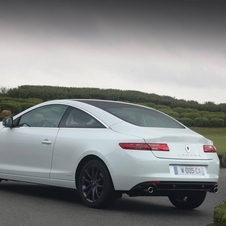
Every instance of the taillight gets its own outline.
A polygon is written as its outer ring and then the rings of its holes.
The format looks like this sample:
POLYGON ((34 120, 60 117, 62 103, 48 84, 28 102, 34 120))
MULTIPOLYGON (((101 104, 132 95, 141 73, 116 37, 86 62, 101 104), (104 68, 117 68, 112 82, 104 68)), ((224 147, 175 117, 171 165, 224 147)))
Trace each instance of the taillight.
POLYGON ((216 151, 216 147, 213 145, 203 145, 203 149, 205 153, 215 153, 216 151))
POLYGON ((161 151, 169 151, 169 148, 167 144, 161 143, 119 143, 119 146, 124 149, 135 150, 144 150, 161 151))
POLYGON ((119 146, 124 149, 137 150, 150 150, 150 148, 148 144, 144 143, 119 143, 119 146))
POLYGON ((160 151, 169 151, 169 148, 167 144, 161 144, 163 143, 158 144, 154 143, 150 143, 148 144, 151 148, 151 150, 160 151))

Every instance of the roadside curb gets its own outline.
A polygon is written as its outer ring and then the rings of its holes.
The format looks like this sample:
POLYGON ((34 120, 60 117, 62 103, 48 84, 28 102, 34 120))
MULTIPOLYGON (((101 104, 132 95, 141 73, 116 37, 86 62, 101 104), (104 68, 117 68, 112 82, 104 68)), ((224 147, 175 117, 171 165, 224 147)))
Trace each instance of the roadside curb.
POLYGON ((220 167, 222 168, 226 168, 226 155, 218 155, 220 162, 220 167))

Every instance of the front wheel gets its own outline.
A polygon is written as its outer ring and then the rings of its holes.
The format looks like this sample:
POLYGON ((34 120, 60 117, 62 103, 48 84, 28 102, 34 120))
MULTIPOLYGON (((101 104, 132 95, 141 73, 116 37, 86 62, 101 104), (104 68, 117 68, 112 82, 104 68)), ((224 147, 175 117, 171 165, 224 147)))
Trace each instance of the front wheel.
POLYGON ((87 206, 94 208, 104 208, 110 206, 115 201, 116 197, 111 178, 108 171, 106 167, 101 161, 97 160, 91 160, 85 164, 82 169, 79 175, 78 188, 79 193, 82 200, 87 206))
POLYGON ((189 191, 187 192, 176 192, 172 195, 169 196, 169 199, 172 204, 176 207, 180 209, 193 209, 198 207, 202 204, 205 199, 206 195, 206 192, 204 191, 189 191))

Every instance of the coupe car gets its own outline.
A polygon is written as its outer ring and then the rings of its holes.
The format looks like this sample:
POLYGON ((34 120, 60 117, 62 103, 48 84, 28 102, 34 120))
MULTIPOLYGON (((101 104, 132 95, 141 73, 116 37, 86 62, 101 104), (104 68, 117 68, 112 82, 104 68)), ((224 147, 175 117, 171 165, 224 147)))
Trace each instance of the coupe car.
POLYGON ((87 206, 95 208, 106 208, 113 204, 117 198, 121 198, 122 194, 130 196, 167 196, 175 207, 183 209, 191 209, 199 207, 205 199, 207 191, 214 193, 218 191, 219 161, 213 142, 198 134, 171 117, 157 110, 144 106, 123 102, 104 100, 81 99, 47 101, 32 107, 12 117, 5 117, 0 126, 0 180, 9 180, 26 182, 77 189, 82 200, 87 206))

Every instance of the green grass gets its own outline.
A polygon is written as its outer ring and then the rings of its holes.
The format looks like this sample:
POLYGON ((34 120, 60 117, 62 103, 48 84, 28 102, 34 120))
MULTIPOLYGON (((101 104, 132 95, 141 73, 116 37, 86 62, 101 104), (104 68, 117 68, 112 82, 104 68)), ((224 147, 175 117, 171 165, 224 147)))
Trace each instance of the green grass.
POLYGON ((221 155, 226 155, 226 128, 206 128, 192 127, 191 129, 201 134, 207 138, 213 141, 215 146, 217 149, 217 153, 221 155))

